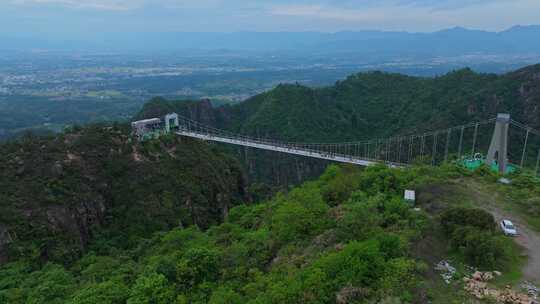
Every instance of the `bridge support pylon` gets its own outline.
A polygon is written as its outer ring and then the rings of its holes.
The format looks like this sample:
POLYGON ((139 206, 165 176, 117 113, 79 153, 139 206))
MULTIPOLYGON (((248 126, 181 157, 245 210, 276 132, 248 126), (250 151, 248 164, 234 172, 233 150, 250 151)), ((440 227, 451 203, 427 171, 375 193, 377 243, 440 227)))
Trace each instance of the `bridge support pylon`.
POLYGON ((499 168, 499 172, 502 174, 506 173, 508 162, 507 154, 508 152, 508 134, 510 119, 510 114, 504 114, 500 113, 497 117, 495 129, 493 135, 489 149, 486 159, 486 165, 491 166, 496 162, 499 168))

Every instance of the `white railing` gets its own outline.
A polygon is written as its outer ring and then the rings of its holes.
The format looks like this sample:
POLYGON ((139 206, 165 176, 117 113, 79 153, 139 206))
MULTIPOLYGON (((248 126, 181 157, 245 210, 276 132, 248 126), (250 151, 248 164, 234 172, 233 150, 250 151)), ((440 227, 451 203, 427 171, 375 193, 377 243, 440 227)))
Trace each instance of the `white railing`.
MULTIPOLYGON (((194 131, 181 128, 176 133, 177 135, 200 139, 202 140, 218 142, 248 147, 278 152, 326 160, 352 164, 363 166, 368 166, 383 162, 370 159, 365 159, 347 155, 312 149, 304 149, 292 146, 285 143, 268 141, 241 136, 232 136, 224 134, 215 134, 209 130, 200 130, 194 131)), ((404 167, 405 164, 390 162, 384 162, 391 167, 404 167)))

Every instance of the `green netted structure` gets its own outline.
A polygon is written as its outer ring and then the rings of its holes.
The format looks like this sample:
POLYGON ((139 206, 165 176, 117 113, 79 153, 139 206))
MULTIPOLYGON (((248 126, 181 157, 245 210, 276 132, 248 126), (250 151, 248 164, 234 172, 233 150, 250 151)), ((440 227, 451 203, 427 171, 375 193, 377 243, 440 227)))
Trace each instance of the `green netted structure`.
MULTIPOLYGON (((472 171, 476 170, 487 163, 485 158, 481 157, 482 156, 475 155, 474 157, 470 158, 465 158, 461 161, 461 165, 472 171)), ((517 171, 517 167, 515 165, 511 164, 507 164, 505 174, 508 174, 513 173, 517 171)), ((493 172, 499 172, 499 165, 497 161, 495 161, 489 166, 493 172)))

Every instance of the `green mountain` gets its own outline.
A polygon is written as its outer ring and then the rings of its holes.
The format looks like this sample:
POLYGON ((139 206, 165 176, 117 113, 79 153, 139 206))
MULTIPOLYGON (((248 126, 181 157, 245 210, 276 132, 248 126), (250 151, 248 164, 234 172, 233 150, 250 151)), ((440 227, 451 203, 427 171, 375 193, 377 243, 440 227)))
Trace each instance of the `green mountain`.
MULTIPOLYGON (((465 303, 471 298, 462 288, 462 277, 472 275, 471 268, 502 271, 493 286, 517 285, 521 280, 538 281, 538 253, 531 242, 521 247, 498 231, 496 221, 508 215, 519 219, 520 230, 532 239, 540 237, 540 185, 537 178, 518 172, 510 175, 511 185, 498 183, 500 176, 483 167, 474 172, 449 163, 439 167, 414 166, 403 170, 379 166, 364 168, 331 165, 323 162, 202 142, 171 135, 143 143, 132 141, 128 125, 115 124, 78 127, 50 137, 26 137, 0 145, 0 303, 347 303, 465 303), (447 285, 431 266, 450 257, 457 270, 453 283, 447 285), (417 210, 402 198, 406 188, 417 192, 417 210), (283 192, 274 193, 258 182, 267 178, 282 186, 283 192)), ((435 129, 492 117, 498 112, 510 112, 516 120, 538 127, 540 65, 503 75, 483 75, 465 69, 436 78, 420 78, 374 72, 354 75, 332 87, 313 89, 297 85, 284 85, 234 106, 212 107, 210 101, 169 101, 157 98, 146 104, 137 118, 154 117, 173 111, 210 125, 242 133, 300 141, 330 141, 355 140, 435 129)))
POLYGON ((150 117, 170 111, 175 111, 207 124, 249 134, 301 141, 333 141, 369 139, 443 128, 493 117, 498 113, 507 112, 516 120, 540 129, 540 65, 536 65, 503 75, 476 73, 469 69, 459 70, 436 78, 424 78, 378 72, 363 73, 352 75, 330 87, 310 88, 299 85, 282 84, 270 91, 253 97, 237 105, 212 108, 208 100, 171 102, 158 98, 146 104, 137 117, 150 117))
MULTIPOLYGON (((498 230, 492 214, 472 207, 484 204, 478 197, 485 194, 505 194, 511 197, 506 206, 520 206, 520 214, 528 214, 531 207, 538 208, 538 201, 526 200, 540 194, 540 186, 531 179, 523 176, 513 176, 514 184, 510 186, 495 183, 498 177, 486 169, 473 174, 459 167, 392 169, 379 166, 363 170, 353 167, 330 166, 321 177, 266 201, 232 208, 225 222, 203 231, 194 226, 163 231, 138 241, 135 247, 115 247, 106 237, 98 238, 91 251, 72 263, 48 263, 42 267, 23 259, 0 268, 0 302, 5 303, 97 303, 102 304, 125 303, 435 303, 469 303, 470 296, 460 288, 461 276, 473 274, 468 265, 484 270, 496 269, 503 272, 497 284, 516 283, 522 276, 521 267, 525 267, 520 248, 498 230), (431 266, 451 254, 453 258, 453 265, 460 270, 448 286, 431 266), (419 210, 415 210, 402 199, 403 189, 417 189, 419 210)), ((134 215, 129 218, 152 217, 152 214, 134 215)))
POLYGON ((73 261, 88 249, 88 245, 99 236, 108 243, 121 247, 135 246, 140 238, 149 236, 154 232, 181 226, 197 225, 204 228, 221 222, 231 206, 248 200, 243 173, 235 160, 217 152, 207 145, 198 142, 172 137, 168 137, 142 145, 132 141, 129 136, 130 130, 122 125, 109 126, 97 125, 68 131, 57 136, 44 138, 30 137, 0 145, 0 263, 22 257, 44 261, 73 261))
MULTIPOLYGON (((386 138, 397 135, 406 135, 446 128, 492 118, 499 113, 510 113, 515 120, 540 130, 540 65, 536 65, 503 75, 476 73, 469 69, 460 70, 436 78, 426 78, 376 72, 355 74, 331 87, 313 88, 291 84, 283 84, 270 91, 253 97, 237 105, 213 107, 209 101, 167 101, 158 97, 145 105, 136 118, 148 118, 174 111, 208 125, 248 135, 302 142, 342 142, 386 138)), ((242 160, 253 180, 282 185, 301 182, 306 176, 318 176, 328 163, 303 158, 247 149, 236 149, 234 153, 242 160)), ((488 145, 492 130, 481 130, 482 144, 488 145)), ((515 159, 521 156, 521 152, 511 151, 515 159)))

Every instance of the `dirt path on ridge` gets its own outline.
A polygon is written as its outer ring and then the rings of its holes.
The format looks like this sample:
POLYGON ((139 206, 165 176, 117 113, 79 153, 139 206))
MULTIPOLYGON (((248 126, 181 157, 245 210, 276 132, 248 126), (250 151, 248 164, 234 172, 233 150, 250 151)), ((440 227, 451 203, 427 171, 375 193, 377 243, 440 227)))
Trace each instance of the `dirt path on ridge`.
POLYGON ((474 195, 476 199, 475 205, 491 213, 497 222, 498 225, 502 219, 507 219, 512 221, 516 226, 518 230, 518 236, 514 238, 515 242, 524 248, 527 255, 528 259, 522 270, 524 280, 530 281, 536 283, 540 283, 540 233, 537 232, 529 228, 524 220, 518 215, 509 212, 497 205, 494 201, 503 199, 497 193, 493 193, 493 195, 488 195, 484 192, 478 190, 479 187, 473 183, 465 182, 464 184, 474 195))

